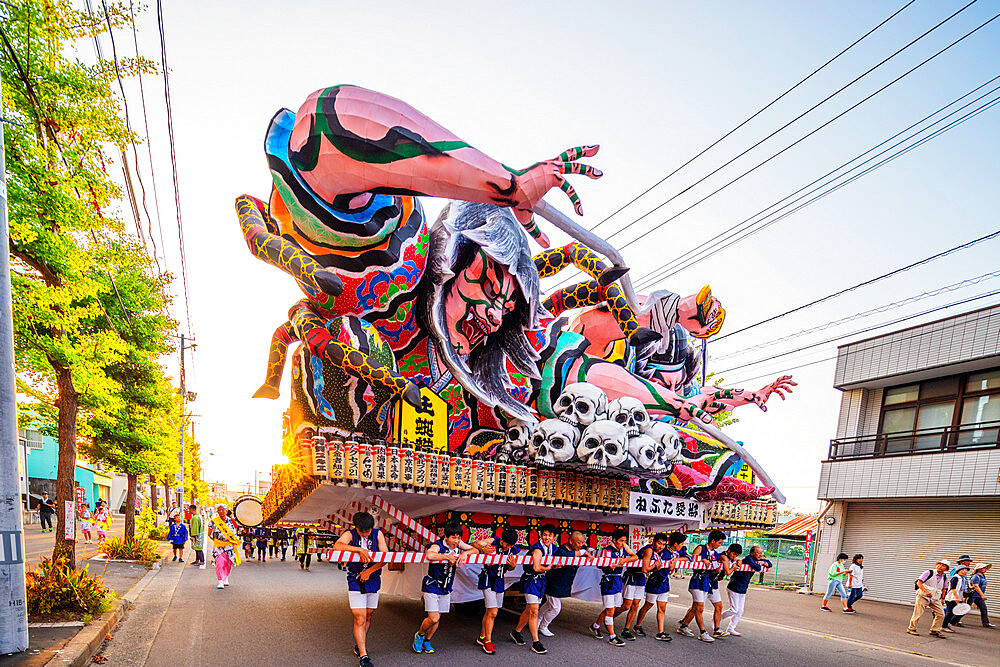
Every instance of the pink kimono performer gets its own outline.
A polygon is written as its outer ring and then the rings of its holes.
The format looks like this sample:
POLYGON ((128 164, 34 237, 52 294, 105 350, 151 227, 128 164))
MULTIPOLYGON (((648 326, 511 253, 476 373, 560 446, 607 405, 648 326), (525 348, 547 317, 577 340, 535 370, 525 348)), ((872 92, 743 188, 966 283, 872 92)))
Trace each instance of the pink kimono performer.
POLYGON ((220 503, 217 507, 217 516, 212 517, 210 525, 209 534, 213 541, 213 547, 212 554, 215 564, 218 583, 217 588, 221 589, 229 585, 228 577, 234 565, 238 563, 235 547, 238 542, 235 526, 228 516, 228 509, 220 503))

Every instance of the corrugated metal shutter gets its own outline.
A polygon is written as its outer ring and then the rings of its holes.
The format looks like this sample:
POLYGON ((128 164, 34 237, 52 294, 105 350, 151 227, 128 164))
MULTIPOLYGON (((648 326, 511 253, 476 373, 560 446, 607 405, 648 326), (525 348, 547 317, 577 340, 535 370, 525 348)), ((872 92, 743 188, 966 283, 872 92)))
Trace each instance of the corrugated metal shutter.
POLYGON ((931 501, 908 501, 849 503, 847 508, 842 551, 851 557, 859 553, 864 554, 865 585, 869 588, 866 598, 912 604, 914 597, 913 581, 925 570, 932 567, 938 559, 945 558, 954 563, 959 556, 969 553, 975 561, 994 563, 994 568, 987 572, 987 604, 991 615, 1000 618, 1000 501, 991 500, 942 499, 931 501))

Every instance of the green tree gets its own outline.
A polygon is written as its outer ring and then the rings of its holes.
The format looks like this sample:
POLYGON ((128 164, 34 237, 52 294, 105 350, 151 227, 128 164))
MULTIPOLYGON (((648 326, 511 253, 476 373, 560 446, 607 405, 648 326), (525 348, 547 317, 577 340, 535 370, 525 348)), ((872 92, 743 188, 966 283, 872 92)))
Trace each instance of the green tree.
MULTIPOLYGON (((113 89, 116 68, 104 61, 91 67, 71 57, 73 44, 107 30, 107 22, 118 28, 130 21, 127 4, 110 3, 107 18, 76 10, 65 0, 25 0, 5 5, 9 17, 0 30, 3 57, 0 64, 3 89, 9 211, 16 368, 21 392, 30 397, 21 414, 59 438, 56 496, 60 502, 73 500, 78 431, 89 436, 88 417, 115 414, 123 405, 117 382, 105 369, 128 356, 131 331, 118 329, 103 305, 115 299, 125 314, 133 310, 116 286, 121 260, 127 256, 126 271, 142 263, 144 252, 111 210, 122 192, 106 170, 110 160, 104 148, 120 152, 132 139, 113 89)), ((60 504, 53 557, 65 556, 75 565, 75 541, 65 539, 65 512, 60 504)), ((118 64, 122 75, 151 70, 153 64, 141 59, 125 59, 118 64)))

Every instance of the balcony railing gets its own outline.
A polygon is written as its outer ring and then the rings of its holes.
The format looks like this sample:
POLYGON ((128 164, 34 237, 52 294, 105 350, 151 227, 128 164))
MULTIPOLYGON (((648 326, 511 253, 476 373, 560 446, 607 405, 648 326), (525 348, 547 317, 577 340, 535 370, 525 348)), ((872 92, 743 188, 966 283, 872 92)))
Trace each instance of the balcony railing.
POLYGON ((923 429, 905 432, 867 435, 853 438, 831 439, 828 460, 836 460, 930 453, 1000 447, 1000 420, 977 424, 952 427, 923 429))

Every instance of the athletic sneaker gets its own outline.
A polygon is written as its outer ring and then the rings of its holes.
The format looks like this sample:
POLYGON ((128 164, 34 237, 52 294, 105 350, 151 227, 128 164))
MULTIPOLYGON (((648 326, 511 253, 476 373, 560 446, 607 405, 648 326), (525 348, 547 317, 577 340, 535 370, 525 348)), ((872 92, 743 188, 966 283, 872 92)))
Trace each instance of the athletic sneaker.
POLYGON ((483 636, 479 636, 476 641, 477 645, 483 646, 485 642, 485 638, 483 636))
POLYGON ((418 654, 423 652, 423 645, 424 639, 419 633, 415 633, 414 638, 412 645, 413 651, 418 654))
POLYGON ((645 637, 648 635, 641 626, 635 625, 632 631, 635 636, 641 637, 645 637))
POLYGON ((356 656, 360 657, 360 654, 359 649, 357 645, 355 645, 353 650, 356 656))
POLYGON ((548 637, 554 636, 554 633, 546 626, 539 626, 538 632, 542 635, 548 637))
POLYGON ((673 639, 668 633, 664 632, 659 632, 655 635, 655 639, 660 641, 669 642, 673 639))
POLYGON ((915 631, 917 630, 909 629, 908 629, 906 630, 907 634, 908 634, 916 636, 919 636, 919 632, 915 631))
POLYGON ((619 647, 625 645, 625 641, 620 637, 614 636, 610 638, 608 643, 613 646, 619 647))
POLYGON ((512 630, 509 635, 513 642, 518 646, 525 646, 526 644, 522 634, 516 630, 512 630))
POLYGON ((698 637, 699 640, 710 643, 712 643, 716 640, 706 630, 701 633, 698 637))
POLYGON ((825 605, 824 605, 820 607, 822 611, 832 612, 832 609, 825 605))
POLYGON ((602 637, 599 626, 593 625, 589 629, 594 638, 601 639, 602 637))
POLYGON ((433 654, 435 651, 427 638, 423 638, 423 653, 428 654, 433 654))
POLYGON ((631 641, 635 641, 636 638, 632 631, 626 628, 622 631, 621 636, 622 638, 631 641))
POLYGON ((481 645, 483 649, 484 653, 491 655, 495 653, 495 649, 494 644, 490 641, 484 641, 481 645))
POLYGON ((531 651, 537 654, 546 654, 547 650, 544 646, 540 641, 533 642, 531 647, 531 651))
POLYGON ((729 635, 729 631, 724 631, 718 628, 713 630, 712 636, 716 638, 723 638, 729 635))
POLYGON ((855 610, 851 609, 847 609, 843 610, 843 613, 848 614, 855 614, 856 612, 855 610))
POLYGON ((360 658, 359 667, 373 667, 373 663, 369 657, 366 655, 360 658))
POLYGON ((739 637, 743 634, 735 630, 729 630, 728 633, 729 635, 739 637))
POLYGON ((692 632, 688 626, 681 624, 678 628, 678 633, 688 637, 695 637, 696 635, 692 632))

